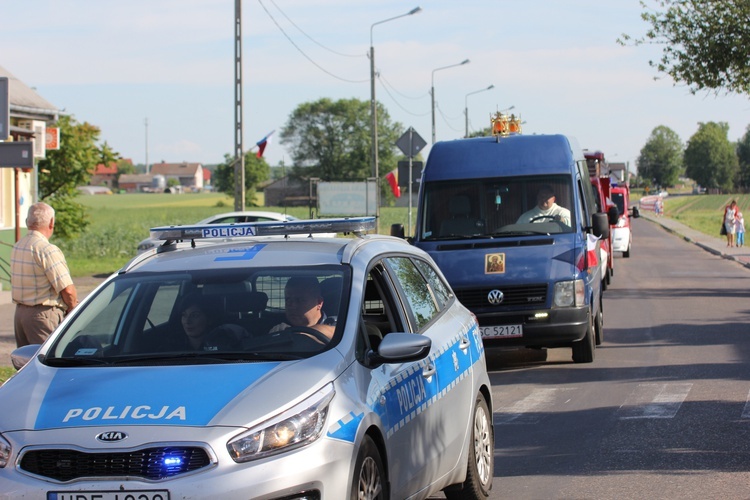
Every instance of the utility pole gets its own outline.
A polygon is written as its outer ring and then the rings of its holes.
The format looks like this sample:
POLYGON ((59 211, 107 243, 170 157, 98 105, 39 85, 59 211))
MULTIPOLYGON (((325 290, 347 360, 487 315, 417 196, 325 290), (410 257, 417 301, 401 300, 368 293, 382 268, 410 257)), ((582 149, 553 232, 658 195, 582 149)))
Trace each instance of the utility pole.
POLYGON ((235 139, 234 164, 235 194, 234 207, 235 211, 241 211, 245 209, 245 166, 243 148, 242 77, 242 39, 241 0, 235 0, 235 115, 235 139))

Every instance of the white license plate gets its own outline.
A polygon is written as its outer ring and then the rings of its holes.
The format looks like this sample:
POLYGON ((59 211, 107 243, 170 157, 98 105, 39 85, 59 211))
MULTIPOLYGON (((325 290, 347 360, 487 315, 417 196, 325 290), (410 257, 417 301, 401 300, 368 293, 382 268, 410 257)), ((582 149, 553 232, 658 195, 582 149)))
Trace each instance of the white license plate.
POLYGON ((47 493, 47 500, 169 500, 169 492, 166 490, 134 490, 132 491, 86 491, 64 492, 60 491, 47 493))
POLYGON ((494 326, 480 327, 480 332, 482 337, 492 338, 495 337, 502 337, 506 338, 513 337, 523 337, 522 325, 496 325, 494 326))

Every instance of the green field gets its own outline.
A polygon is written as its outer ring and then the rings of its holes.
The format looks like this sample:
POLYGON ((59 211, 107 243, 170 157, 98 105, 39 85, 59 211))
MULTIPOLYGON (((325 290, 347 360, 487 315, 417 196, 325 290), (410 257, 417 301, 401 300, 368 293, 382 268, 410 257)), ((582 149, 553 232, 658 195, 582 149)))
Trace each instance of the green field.
POLYGON ((1 384, 17 371, 12 367, 0 367, 0 384, 1 384))
MULTIPOLYGON (((233 200, 225 195, 216 193, 178 195, 162 194, 133 194, 82 196, 77 199, 88 208, 90 224, 85 234, 73 241, 64 242, 53 237, 53 241, 64 251, 73 277, 113 273, 135 255, 138 242, 147 237, 151 227, 168 225, 191 224, 214 214, 233 211, 233 200)), ((388 235, 392 223, 400 222, 407 226, 408 209, 383 207, 381 211, 380 232, 388 235)), ((311 217, 308 207, 255 207, 247 209, 285 213, 305 219, 311 217)), ((417 214, 414 207, 412 215, 417 214)))
POLYGON ((730 195, 696 195, 667 197, 664 202, 665 215, 674 219, 690 227, 708 235, 723 239, 719 234, 719 230, 723 217, 724 206, 733 200, 737 201, 740 211, 745 212, 750 216, 750 194, 730 195))

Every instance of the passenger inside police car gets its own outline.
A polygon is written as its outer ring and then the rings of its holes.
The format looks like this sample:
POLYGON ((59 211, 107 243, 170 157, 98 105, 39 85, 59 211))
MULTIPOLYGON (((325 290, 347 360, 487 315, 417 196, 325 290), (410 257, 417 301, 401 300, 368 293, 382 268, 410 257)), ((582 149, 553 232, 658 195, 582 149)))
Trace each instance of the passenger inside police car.
POLYGON ((183 339, 183 345, 178 347, 184 350, 197 350, 212 351, 235 350, 240 348, 242 340, 248 336, 247 331, 238 325, 232 324, 221 324, 216 312, 221 309, 217 301, 195 292, 185 296, 180 303, 180 322, 185 335, 183 339))

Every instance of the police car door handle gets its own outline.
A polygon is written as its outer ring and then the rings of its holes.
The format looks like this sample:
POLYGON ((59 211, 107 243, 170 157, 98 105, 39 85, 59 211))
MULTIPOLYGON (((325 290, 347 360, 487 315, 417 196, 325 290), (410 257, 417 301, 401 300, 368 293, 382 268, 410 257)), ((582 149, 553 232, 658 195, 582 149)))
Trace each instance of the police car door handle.
POLYGON ((433 363, 429 363, 429 364, 425 366, 421 375, 425 378, 429 378, 435 375, 436 371, 435 366, 433 363))
POLYGON ((469 339, 468 336, 462 336, 460 340, 459 348, 464 351, 468 350, 471 344, 469 339))

